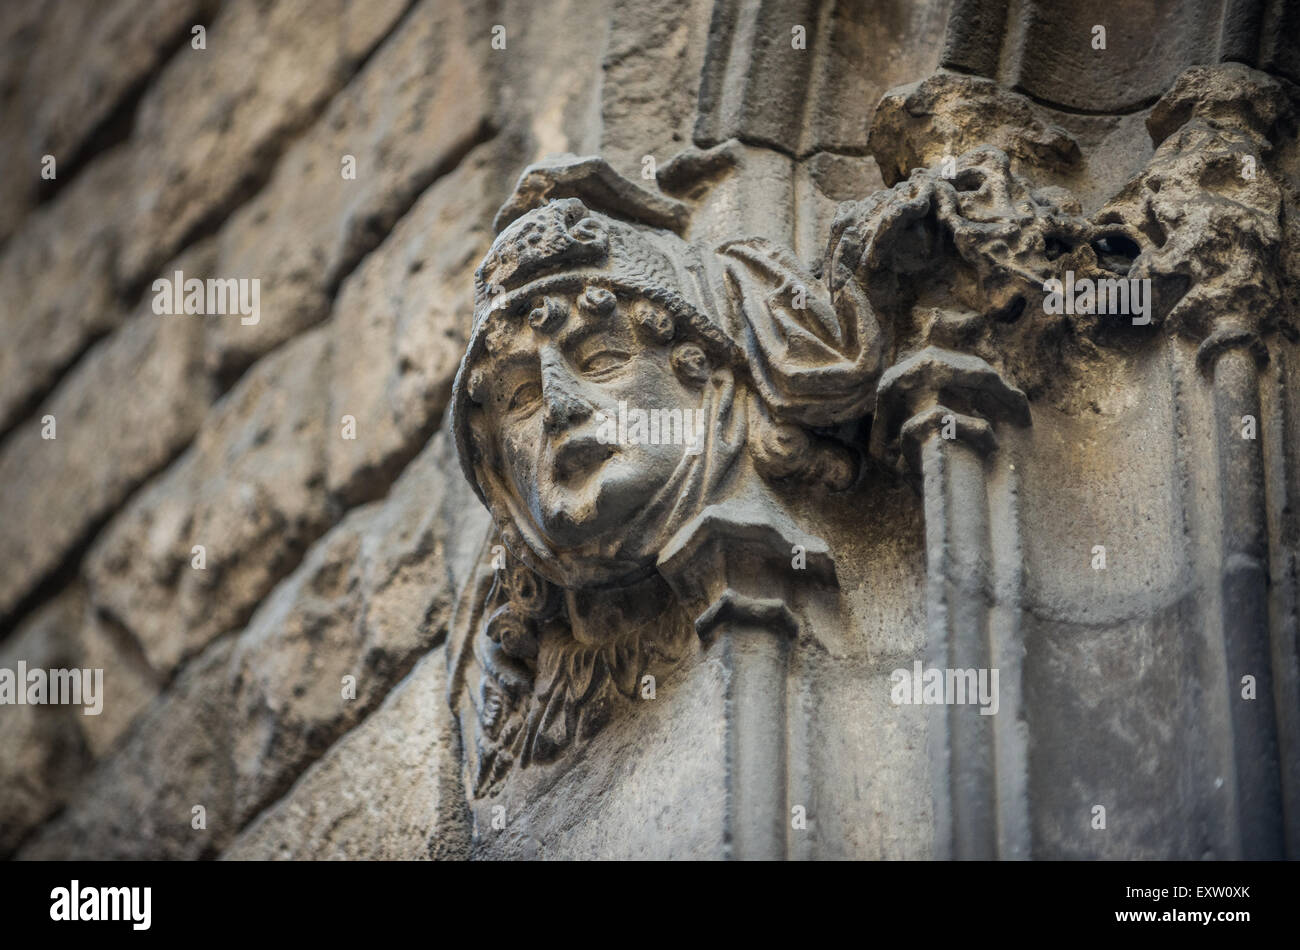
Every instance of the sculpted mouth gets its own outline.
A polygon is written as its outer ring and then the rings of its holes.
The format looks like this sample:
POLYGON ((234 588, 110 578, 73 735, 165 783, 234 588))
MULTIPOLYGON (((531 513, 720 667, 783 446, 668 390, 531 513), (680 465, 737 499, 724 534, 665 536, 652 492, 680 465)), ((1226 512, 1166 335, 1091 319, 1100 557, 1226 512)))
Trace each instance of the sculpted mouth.
POLYGON ((556 450, 554 467, 558 481, 565 482, 589 474, 597 469, 617 452, 618 448, 615 444, 602 443, 593 437, 570 438, 556 450))

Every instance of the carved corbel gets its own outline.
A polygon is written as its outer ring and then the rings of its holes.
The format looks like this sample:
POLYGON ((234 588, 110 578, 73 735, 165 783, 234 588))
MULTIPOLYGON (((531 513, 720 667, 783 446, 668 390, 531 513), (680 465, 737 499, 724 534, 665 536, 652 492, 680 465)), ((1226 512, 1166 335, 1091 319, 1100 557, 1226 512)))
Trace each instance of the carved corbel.
MULTIPOLYGON (((933 706, 930 734, 935 812, 935 856, 966 858, 1028 858, 1029 840, 1023 731, 1019 719, 1019 607, 1021 566, 1014 506, 1015 461, 998 457, 997 499, 990 498, 1000 430, 1031 425, 1027 394, 1008 380, 1028 379, 1042 392, 1060 371, 1062 342, 1089 347, 1091 336, 1105 331, 1097 319, 1045 313, 1044 283, 1069 271, 1105 274, 1102 235, 1063 188, 1038 188, 1013 169, 1035 155, 980 145, 951 159, 951 167, 919 168, 889 190, 843 207, 833 229, 832 281, 848 272, 886 319, 894 353, 906 354, 880 378, 870 440, 872 454, 888 466, 901 467, 918 481, 923 499, 927 558, 927 661, 932 670, 1002 670, 1013 674, 1000 680, 1001 704, 997 716, 983 716, 974 706, 933 706), (993 524, 990 509, 1009 504, 1012 516, 993 524)), ((922 131, 906 131, 899 161, 930 151, 922 131)))
POLYGON ((752 505, 745 508, 724 506, 708 509, 681 530, 659 556, 658 570, 694 619, 694 628, 707 648, 719 652, 726 671, 728 828, 726 836, 732 857, 744 860, 784 859, 787 855, 788 808, 787 689, 790 644, 800 631, 799 606, 818 590, 836 586, 835 567, 823 540, 802 534, 772 506, 752 505))
POLYGON ((786 676, 793 637, 811 636, 837 597, 834 567, 824 542, 798 526, 788 510, 790 492, 843 490, 858 478, 857 450, 837 438, 871 411, 883 348, 875 314, 851 282, 826 286, 807 272, 789 250, 761 237, 706 244, 681 238, 677 204, 617 178, 600 159, 567 159, 528 169, 497 220, 502 230, 476 275, 475 325, 452 394, 451 423, 465 475, 494 518, 503 560, 495 576, 467 589, 456 624, 453 695, 465 728, 472 800, 498 794, 518 771, 574 752, 603 725, 649 663, 681 657, 681 634, 696 635, 726 669, 726 841, 734 858, 781 858, 788 852, 786 676), (602 433, 627 406, 671 410, 699 421, 688 449, 606 439, 602 433))

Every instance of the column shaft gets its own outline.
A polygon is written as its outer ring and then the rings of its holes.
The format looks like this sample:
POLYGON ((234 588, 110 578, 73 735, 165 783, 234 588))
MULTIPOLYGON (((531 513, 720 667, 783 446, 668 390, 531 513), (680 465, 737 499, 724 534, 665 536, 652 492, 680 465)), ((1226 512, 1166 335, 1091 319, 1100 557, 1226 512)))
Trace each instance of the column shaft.
POLYGON ((1221 576, 1222 622, 1228 675, 1229 705, 1235 765, 1237 809, 1242 858, 1252 859, 1283 858, 1281 787, 1269 617, 1268 537, 1257 359, 1246 348, 1236 347, 1219 354, 1214 365, 1214 377, 1217 448, 1223 530, 1223 556, 1221 576), (1243 677, 1255 678, 1255 700, 1243 699, 1243 677), (1241 437, 1246 415, 1255 419, 1256 439, 1241 437))
MULTIPOLYGON (((922 449, 928 569, 927 614, 930 666, 944 670, 989 669, 988 609, 991 586, 987 486, 983 456, 977 448, 959 440, 944 440, 937 430, 928 433, 922 449)), ((936 729, 936 810, 937 856, 965 859, 997 858, 996 790, 993 717, 981 715, 978 703, 942 705, 932 722, 936 729)))
POLYGON ((733 857, 742 860, 784 860, 787 853, 787 831, 790 819, 787 807, 787 729, 786 700, 788 661, 788 636, 741 620, 728 621, 717 633, 728 673, 727 706, 727 749, 730 804, 728 833, 733 857))

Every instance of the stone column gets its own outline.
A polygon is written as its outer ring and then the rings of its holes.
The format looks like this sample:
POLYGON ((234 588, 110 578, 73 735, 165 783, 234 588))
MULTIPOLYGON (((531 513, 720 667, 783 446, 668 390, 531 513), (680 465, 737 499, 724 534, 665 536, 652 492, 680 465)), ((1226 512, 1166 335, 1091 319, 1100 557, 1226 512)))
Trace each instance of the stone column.
POLYGON ((1269 501, 1286 495, 1287 447, 1260 392, 1270 355, 1267 342, 1285 311, 1283 267, 1279 263, 1285 238, 1285 190, 1269 165, 1292 120, 1293 106, 1277 80, 1237 65, 1188 69, 1154 108, 1147 125, 1157 149, 1145 175, 1173 187, 1147 199, 1150 214, 1168 234, 1159 250, 1148 255, 1147 269, 1157 289, 1194 277, 1193 290, 1177 297, 1166 321, 1170 329, 1199 343, 1196 362, 1213 393, 1213 443, 1207 463, 1217 471, 1221 545, 1213 572, 1217 575, 1225 693, 1236 824, 1236 857, 1277 860, 1296 847, 1300 826, 1293 816, 1300 806, 1300 783, 1294 763, 1297 742, 1295 647, 1269 617, 1277 551, 1270 551, 1270 509, 1280 512, 1286 507, 1269 501), (1229 174, 1218 178, 1203 171, 1217 161, 1229 174), (1270 473, 1268 452, 1276 462, 1270 473))
POLYGON ((834 566, 823 541, 799 535, 776 510, 754 503, 733 512, 710 510, 687 526, 661 556, 658 568, 682 602, 697 612, 694 628, 707 648, 720 658, 726 671, 727 825, 725 835, 731 857, 742 860, 784 860, 787 856, 791 816, 788 804, 789 765, 787 691, 790 646, 801 625, 793 608, 802 589, 834 584, 834 566), (799 571, 792 567, 790 553, 796 544, 803 548, 807 566, 799 571))
MULTIPOLYGON (((1000 421, 1022 426, 1030 424, 1027 399, 980 358, 930 346, 887 371, 880 382, 873 445, 878 455, 895 459, 901 451, 911 471, 921 479, 925 515, 927 560, 927 669, 993 669, 995 653, 990 638, 990 610, 995 594, 986 466, 998 447, 993 426, 1000 421)), ((931 756, 934 780, 936 858, 991 859, 1004 856, 999 835, 999 796, 1015 797, 999 788, 995 716, 983 715, 978 703, 934 706, 931 724, 931 756)))
POLYGON ((1233 321, 1225 321, 1199 346, 1198 363, 1214 387, 1215 438, 1223 535, 1220 580, 1222 633, 1228 676, 1227 689, 1236 784, 1236 805, 1241 858, 1280 859, 1284 856, 1282 785, 1273 669, 1275 648, 1269 624, 1269 550, 1263 441, 1258 431, 1251 438, 1243 437, 1243 425, 1261 429, 1260 371, 1268 362, 1268 350, 1256 333, 1233 321), (1254 679, 1255 699, 1244 699, 1244 677, 1254 679))

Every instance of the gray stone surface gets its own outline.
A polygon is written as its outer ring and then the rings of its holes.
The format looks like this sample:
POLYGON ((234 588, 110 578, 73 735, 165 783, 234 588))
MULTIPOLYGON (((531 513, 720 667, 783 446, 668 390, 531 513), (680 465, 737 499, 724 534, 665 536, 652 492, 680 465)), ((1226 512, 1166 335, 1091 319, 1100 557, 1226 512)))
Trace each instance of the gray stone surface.
POLYGON ((472 303, 462 292, 490 238, 490 209, 502 188, 496 176, 498 150, 491 143, 474 150, 454 172, 426 190, 377 252, 368 257, 340 290, 333 319, 334 365, 330 390, 330 419, 339 420, 349 414, 357 420, 356 440, 330 439, 326 448, 326 477, 332 495, 350 501, 373 498, 427 439, 442 417, 459 353, 472 319, 472 303))
POLYGON ((187 451, 158 478, 149 483, 105 529, 89 554, 86 570, 95 606, 110 613, 139 639, 153 666, 168 672, 220 634, 244 623, 259 601, 298 561, 308 545, 326 531, 332 520, 324 479, 324 443, 338 431, 327 416, 329 336, 318 330, 301 337, 267 361, 222 400, 187 451), (195 546, 202 546, 205 568, 195 568, 195 546))
MULTIPOLYGON (((0 730, 0 853, 9 854, 29 830, 59 808, 73 778, 84 768, 88 755, 78 722, 68 708, 48 705, 5 706, 4 730, 0 730)), ((34 668, 56 668, 71 664, 68 645, 80 623, 85 599, 75 589, 50 602, 7 639, 0 651, 0 667, 14 672, 20 660, 34 668)), ((76 718, 88 718, 77 711, 76 718)))
MULTIPOLYGON (((218 238, 218 273, 260 278, 262 318, 251 326, 239 321, 215 321, 208 325, 207 360, 215 370, 227 376, 329 314, 338 285, 363 256, 375 247, 427 186, 455 167, 471 147, 488 137, 492 84, 484 69, 489 32, 480 5, 426 1, 410 11, 401 28, 382 45, 312 127, 283 154, 264 190, 236 213, 218 238), (343 178, 344 155, 355 159, 355 178, 343 178)), ((368 23, 371 15, 360 6, 354 15, 368 23)))
POLYGON ((241 191, 269 176, 284 150, 313 120, 411 5, 409 0, 380 0, 364 3, 353 0, 296 0, 268 5, 242 0, 222 6, 210 25, 205 51, 186 46, 141 100, 134 132, 140 141, 162 144, 162 149, 134 153, 131 183, 138 191, 126 207, 114 277, 125 286, 148 280, 188 235, 239 200, 241 191), (229 69, 233 55, 257 68, 229 69))
MULTIPOLYGON (((181 315, 157 316, 147 302, 114 334, 94 346, 41 407, 39 417, 12 431, 0 444, 0 481, 7 486, 0 503, 0 558, 12 566, 0 578, 0 615, 6 614, 85 542, 89 532, 118 508, 136 486, 165 466, 189 441, 202 423, 216 392, 203 368, 201 317, 181 315), (55 439, 43 438, 45 415, 54 416, 55 439)), ((193 274, 209 274, 210 247, 198 244, 175 261, 175 267, 193 274)))
POLYGON ((103 667, 110 701, 99 718, 65 707, 0 706, 0 854, 24 857, 360 859, 372 858, 1233 859, 1300 855, 1300 472, 1298 90, 1286 5, 1103 1, 1086 11, 998 1, 568 0, 172 3, 129 0, 105 13, 18 1, 0 8, 0 472, 0 661, 103 667), (150 281, 177 268, 192 276, 260 278, 260 320, 152 314, 150 281), (620 401, 630 409, 704 409, 702 452, 598 437, 620 401), (1048 281, 1138 281, 1146 304, 1135 313, 1049 305, 1048 281), (999 674, 992 697, 925 704, 899 699, 915 669, 999 674), (58 181, 41 182, 35 164, 46 148, 60 152, 58 181), (189 47, 189 20, 207 23, 207 51, 189 47), (57 416, 57 440, 39 438, 44 414, 57 416))
POLYGON ((242 624, 260 601, 343 510, 382 495, 438 423, 455 366, 453 349, 445 351, 446 341, 462 339, 469 320, 469 303, 458 304, 449 287, 469 278, 470 256, 482 244, 487 215, 479 203, 477 222, 468 206, 488 186, 491 152, 480 150, 431 188, 404 223, 342 288, 333 318, 259 362, 211 412, 190 449, 105 529, 86 567, 95 601, 137 635, 156 667, 167 671, 219 634, 242 624), (192 569, 194 545, 204 545, 207 569, 192 569), (345 415, 354 418, 356 439, 345 439, 345 415))
POLYGON ((98 859, 124 859, 144 857, 198 857, 212 854, 216 846, 229 838, 232 820, 233 776, 226 749, 232 727, 226 678, 233 642, 227 638, 199 656, 170 683, 166 693, 139 719, 127 744, 92 771, 68 796, 68 806, 26 841, 19 858, 58 859, 93 856, 98 859), (194 827, 201 814, 206 828, 194 827))
POLYGON ((42 157, 48 154, 56 158, 56 181, 66 181, 100 142, 122 133, 113 127, 132 111, 134 97, 147 87, 149 78, 190 35, 191 25, 209 22, 216 0, 136 0, 101 8, 74 1, 14 0, 0 14, 0 40, 3 64, 0 68, 1 123, 0 142, 0 242, 6 237, 40 198, 40 190, 54 185, 40 176, 42 157), (77 69, 67 68, 75 60, 77 69))
POLYGON ((0 260, 0 282, 8 291, 0 300, 0 322, 11 345, 0 349, 0 426, 7 429, 29 416, 33 402, 54 385, 60 373, 93 341, 121 324, 129 314, 129 307, 120 302, 113 291, 111 272, 116 231, 114 214, 105 196, 113 193, 131 168, 129 151, 124 145, 108 150, 25 220, 21 233, 10 239, 0 260))
MULTIPOLYGON (((271 174, 278 158, 386 33, 406 6, 406 0, 385 0, 373 5, 331 0, 323 4, 301 0, 269 5, 246 0, 224 5, 209 27, 205 51, 183 45, 141 97, 128 140, 99 154, 28 219, 0 263, 0 282, 9 290, 0 306, 0 321, 16 342, 0 354, 0 427, 9 427, 91 341, 120 325, 159 269, 204 228, 216 224, 271 174), (233 54, 257 63, 257 69, 228 69, 233 54)), ((94 42, 103 55, 106 41, 82 37, 74 42, 94 42)))
POLYGON ((466 536, 483 530, 484 514, 466 505, 467 487, 446 477, 454 465, 446 439, 438 438, 408 467, 387 501, 358 508, 312 547, 305 561, 271 593, 242 632, 217 640, 185 666, 163 696, 136 725, 125 744, 87 778, 65 811, 23 849, 22 856, 201 857, 225 848, 253 818, 287 792, 296 778, 375 708, 418 660, 445 639, 466 536), (191 828, 192 806, 205 806, 207 828, 191 828), (138 833, 129 829, 143 812, 150 818, 138 833))
POLYGON ((441 647, 426 655, 374 713, 327 751, 272 808, 263 814, 222 853, 223 860, 377 860, 463 859, 468 855, 469 831, 463 789, 459 783, 458 738, 446 699, 446 659, 441 647))
POLYGON ((13 671, 23 662, 28 670, 92 670, 91 686, 99 669, 100 692, 90 709, 98 708, 98 714, 87 715, 82 705, 6 705, 0 746, 0 855, 7 855, 44 820, 64 806, 81 778, 99 762, 111 756, 130 727, 159 691, 159 680, 143 661, 137 648, 88 608, 82 587, 74 583, 38 610, 0 647, 0 668, 13 671))

